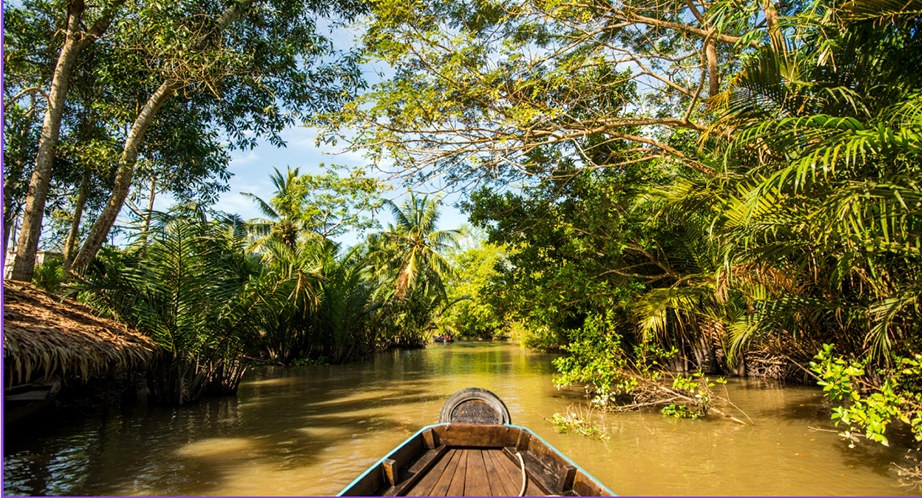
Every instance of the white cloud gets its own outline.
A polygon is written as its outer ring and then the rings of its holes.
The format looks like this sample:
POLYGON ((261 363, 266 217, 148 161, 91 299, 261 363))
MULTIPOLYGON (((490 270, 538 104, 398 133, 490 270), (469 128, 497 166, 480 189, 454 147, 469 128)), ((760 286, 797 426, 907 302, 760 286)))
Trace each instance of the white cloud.
POLYGON ((280 135, 286 143, 288 149, 316 150, 315 142, 317 135, 317 131, 311 128, 307 128, 302 126, 296 126, 285 129, 280 135))
POLYGON ((253 149, 248 151, 245 155, 241 155, 232 153, 231 158, 231 168, 238 165, 243 165, 255 162, 259 160, 260 158, 255 149, 253 149))

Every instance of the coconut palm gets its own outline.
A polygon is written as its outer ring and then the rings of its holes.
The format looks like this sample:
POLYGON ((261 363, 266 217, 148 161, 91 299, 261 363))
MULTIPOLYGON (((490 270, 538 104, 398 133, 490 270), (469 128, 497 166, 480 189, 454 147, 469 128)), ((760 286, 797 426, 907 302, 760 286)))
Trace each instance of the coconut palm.
POLYGON ((267 241, 272 238, 277 239, 289 247, 294 248, 301 237, 308 233, 304 228, 302 213, 303 209, 302 202, 305 194, 303 185, 298 180, 299 168, 293 169, 289 168, 284 176, 277 168, 273 168, 275 172, 269 177, 275 188, 274 196, 268 202, 251 193, 242 192, 241 194, 255 202, 258 208, 265 218, 255 218, 247 221, 254 240, 251 246, 254 250, 260 250, 267 241))
POLYGON ((411 192, 408 198, 400 207, 391 201, 386 202, 395 219, 395 224, 389 225, 386 231, 371 236, 372 257, 377 263, 378 273, 384 272, 392 278, 394 296, 399 300, 405 299, 409 292, 418 286, 433 291, 444 299, 445 295, 444 278, 454 274, 454 269, 444 255, 450 249, 458 246, 462 234, 458 229, 444 230, 436 230, 440 214, 438 208, 440 203, 439 198, 417 197, 411 192))

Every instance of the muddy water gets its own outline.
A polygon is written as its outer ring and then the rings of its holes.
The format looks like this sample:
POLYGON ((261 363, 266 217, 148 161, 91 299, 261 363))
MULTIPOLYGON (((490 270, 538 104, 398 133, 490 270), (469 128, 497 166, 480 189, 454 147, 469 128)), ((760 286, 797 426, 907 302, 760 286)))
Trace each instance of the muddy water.
POLYGON ((184 409, 142 408, 115 414, 60 417, 35 432, 6 431, 4 446, 4 495, 328 495, 337 493, 372 463, 424 425, 436 422, 442 404, 454 391, 475 385, 496 392, 506 402, 515 423, 532 429, 619 494, 634 495, 680 494, 745 495, 911 494, 912 490, 899 487, 889 463, 900 460, 903 451, 865 444, 850 450, 835 434, 810 428, 830 429, 827 407, 816 389, 777 386, 756 381, 730 381, 726 393, 755 423, 743 427, 723 420, 674 420, 655 413, 609 414, 598 420, 611 439, 596 440, 572 434, 558 434, 546 419, 583 399, 579 391, 557 391, 552 385, 552 356, 524 351, 510 344, 459 343, 431 346, 425 351, 398 351, 377 356, 371 361, 342 366, 254 369, 248 373, 236 397, 214 399, 184 409))

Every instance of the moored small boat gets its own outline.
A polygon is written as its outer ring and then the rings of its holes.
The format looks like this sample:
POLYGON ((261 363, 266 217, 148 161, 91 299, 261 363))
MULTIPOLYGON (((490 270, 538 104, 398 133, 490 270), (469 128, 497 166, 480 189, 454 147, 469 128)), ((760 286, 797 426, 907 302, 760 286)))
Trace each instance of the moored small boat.
POLYGON ((449 334, 444 334, 437 336, 434 338, 434 342, 439 343, 450 343, 454 342, 454 340, 453 335, 449 334))
POLYGON ((27 384, 20 385, 4 390, 4 423, 12 423, 26 419, 51 405, 61 389, 61 380, 57 375, 53 377, 27 384))
POLYGON ((440 423, 423 428, 372 466, 342 491, 339 496, 518 496, 524 495, 613 496, 613 492, 527 428, 512 425, 508 411, 502 401, 491 392, 477 388, 468 388, 453 395, 442 408, 440 423))

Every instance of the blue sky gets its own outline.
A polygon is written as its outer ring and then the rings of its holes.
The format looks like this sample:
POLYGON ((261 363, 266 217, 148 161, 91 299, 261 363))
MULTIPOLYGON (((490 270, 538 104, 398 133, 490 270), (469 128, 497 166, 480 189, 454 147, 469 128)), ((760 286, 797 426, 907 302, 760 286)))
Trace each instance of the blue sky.
MULTIPOLYGON (((230 190, 222 195, 214 209, 237 214, 246 219, 262 216, 254 203, 239 193, 246 192, 254 194, 265 200, 272 198, 274 188, 269 178, 275 167, 284 172, 288 167, 300 169, 302 173, 319 173, 319 163, 335 164, 353 167, 367 167, 368 163, 360 153, 348 152, 329 146, 314 146, 318 130, 299 126, 286 129, 282 135, 288 146, 279 149, 263 139, 255 149, 244 151, 233 151, 229 170, 234 174, 229 183, 230 190)), ((439 225, 440 229, 459 228, 468 218, 451 204, 459 200, 459 194, 446 194, 439 225)), ((386 196, 399 204, 407 189, 396 183, 393 189, 386 196)), ((340 240, 348 246, 358 241, 355 235, 346 235, 340 240)), ((168 208, 169 199, 158 200, 158 209, 168 208)), ((393 220, 388 212, 380 217, 384 225, 393 220)), ((376 172, 368 168, 370 175, 376 172)))
MULTIPOLYGON (((264 140, 260 140, 256 148, 245 151, 233 151, 229 170, 233 175, 229 183, 230 190, 222 194, 214 209, 237 214, 246 219, 262 216, 254 203, 239 193, 244 192, 252 193, 267 201, 273 196, 274 188, 269 179, 274 167, 284 172, 288 167, 299 168, 302 173, 320 173, 319 164, 323 163, 365 168, 368 174, 376 174, 375 169, 371 168, 361 152, 344 152, 343 148, 326 145, 316 146, 315 143, 319 130, 298 125, 285 129, 282 134, 286 147, 277 147, 264 140)), ((446 193, 439 225, 439 229, 454 229, 467 222, 467 217, 452 205, 459 201, 459 194, 446 193)), ((334 29, 329 33, 337 49, 346 49, 355 44, 360 27, 354 26, 348 29, 334 29)), ((369 85, 379 81, 381 74, 391 74, 390 68, 379 64, 363 66, 364 76, 369 85)), ((408 190, 395 182, 394 189, 388 193, 387 197, 399 204, 408 190)), ((166 210, 172 201, 168 196, 161 195, 156 201, 156 210, 166 210)), ((349 247, 358 241, 356 234, 346 234, 339 240, 349 247)), ((393 221, 389 213, 385 211, 380 218, 384 226, 393 221)))

